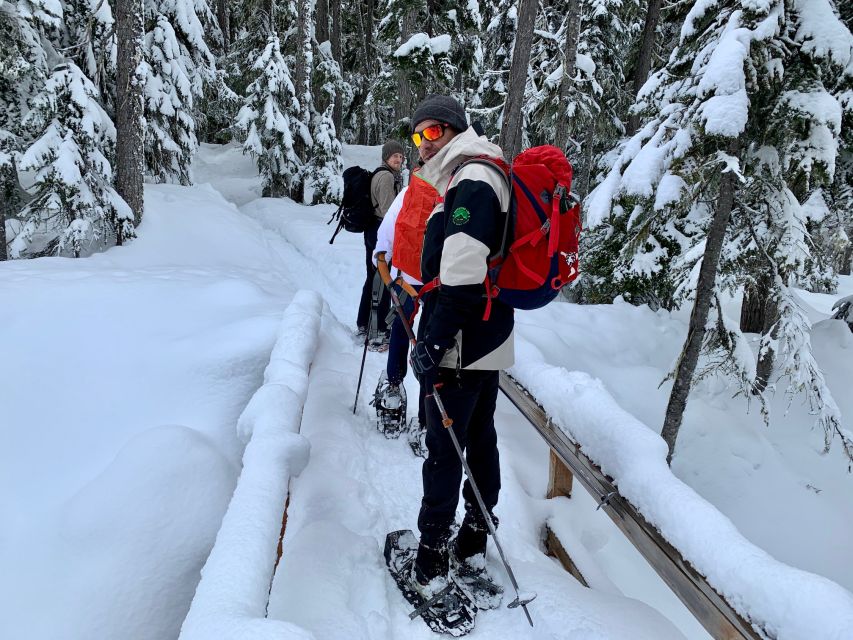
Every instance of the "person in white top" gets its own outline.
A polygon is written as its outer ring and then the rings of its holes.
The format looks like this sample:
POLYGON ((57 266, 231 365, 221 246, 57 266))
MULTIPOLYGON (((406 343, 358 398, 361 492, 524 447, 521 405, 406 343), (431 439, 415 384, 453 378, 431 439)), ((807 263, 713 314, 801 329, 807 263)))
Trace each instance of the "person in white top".
MULTIPOLYGON (((376 407, 381 429, 389 436, 396 436, 407 428, 405 393, 401 385, 407 372, 409 339, 402 321, 392 307, 393 321, 389 318, 391 327, 386 370, 377 387, 374 403, 376 407)), ((401 303, 406 316, 411 318, 414 308, 414 298, 422 284, 417 278, 393 266, 393 251, 395 226, 408 187, 404 187, 391 204, 385 215, 377 233, 377 243, 373 255, 373 262, 386 285, 394 291, 401 303)), ((409 443, 415 454, 423 457, 425 450, 423 440, 425 420, 422 398, 419 398, 417 423, 413 422, 409 430, 409 443)))

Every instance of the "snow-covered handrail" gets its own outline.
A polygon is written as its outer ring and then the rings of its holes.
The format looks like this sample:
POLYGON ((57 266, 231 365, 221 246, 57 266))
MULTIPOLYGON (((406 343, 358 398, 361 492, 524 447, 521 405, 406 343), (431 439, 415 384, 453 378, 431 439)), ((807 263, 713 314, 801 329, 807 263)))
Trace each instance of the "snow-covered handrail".
POLYGON ((238 420, 238 434, 247 443, 243 457, 243 468, 211 553, 202 571, 202 577, 181 630, 180 640, 306 640, 314 636, 295 624, 266 618, 269 590, 276 560, 283 513, 290 478, 300 473, 309 459, 309 443, 299 431, 308 385, 308 373, 317 348, 322 312, 322 298, 315 292, 299 291, 285 311, 264 377, 264 383, 254 394, 238 420))
POLYGON ((581 372, 571 372, 542 363, 518 364, 501 377, 501 389, 534 425, 557 454, 596 499, 612 493, 603 508, 708 631, 716 638, 783 638, 791 640, 847 640, 853 627, 853 594, 829 579, 785 565, 744 538, 728 518, 671 473, 666 461, 667 445, 660 436, 621 408, 599 381, 581 372))

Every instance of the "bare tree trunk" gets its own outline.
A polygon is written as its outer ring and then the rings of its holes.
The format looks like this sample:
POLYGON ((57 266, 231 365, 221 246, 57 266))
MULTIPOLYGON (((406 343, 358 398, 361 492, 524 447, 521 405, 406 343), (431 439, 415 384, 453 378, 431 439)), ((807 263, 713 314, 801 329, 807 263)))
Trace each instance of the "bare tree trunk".
MULTIPOLYGON (((341 41, 341 0, 330 0, 331 14, 331 28, 330 39, 333 59, 337 62, 343 74, 343 67, 341 41)), ((338 95, 335 100, 335 104, 333 112, 333 119, 336 131, 339 139, 343 140, 342 124, 343 126, 343 109, 342 98, 338 95)))
MULTIPOLYGON (((363 52, 364 57, 363 62, 364 76, 361 88, 361 97, 362 103, 366 98, 369 82, 367 77, 372 76, 373 60, 372 51, 373 29, 374 0, 368 0, 361 6, 365 9, 359 13, 359 26, 361 38, 360 39, 364 45, 363 52)), ((364 117, 359 120, 359 127, 357 140, 359 144, 371 144, 370 127, 366 117, 364 117)))
MULTIPOLYGON (((705 250, 697 284, 696 296, 691 315, 688 332, 676 370, 675 378, 669 399, 661 434, 668 446, 667 462, 671 463, 677 439, 703 340, 711 302, 714 294, 714 288, 721 251, 732 207, 735 189, 735 173, 730 171, 723 174, 715 212, 708 231, 705 250)), ((737 143, 733 142, 729 150, 730 155, 737 154, 737 143)))
MULTIPOLYGON (((413 96, 407 72, 398 68, 397 75, 397 99, 395 102, 395 120, 397 127, 402 128, 404 121, 412 116, 413 104, 413 96)), ((404 15, 401 26, 401 44, 406 42, 412 32, 416 16, 416 9, 410 7, 404 15)))
POLYGON ((596 130, 597 124, 595 119, 591 118, 588 123, 584 142, 583 151, 584 159, 583 166, 583 170, 578 181, 578 186, 574 189, 581 199, 585 198, 589 192, 593 167, 596 130))
POLYGON ((320 43, 330 40, 330 27, 329 23, 330 9, 329 0, 316 0, 315 15, 315 34, 317 42, 320 43))
POLYGON ((557 118, 555 134, 555 146, 567 152, 569 127, 568 119, 564 112, 569 98, 569 93, 573 83, 577 54, 578 37, 580 22, 580 5, 579 0, 569 0, 566 16, 567 29, 564 52, 563 71, 560 88, 558 105, 560 110, 557 118))
MULTIPOLYGON (((651 66, 652 54, 655 42, 657 27, 660 17, 662 0, 649 0, 640 49, 638 55, 637 62, 634 69, 633 86, 634 97, 636 98, 640 90, 647 80, 651 66)), ((627 134, 630 138, 639 128, 639 115, 632 115, 628 117, 627 134)))
MULTIPOLYGON (((7 260, 7 243, 5 225, 7 214, 6 210, 9 199, 5 195, 7 194, 2 194, 4 197, 2 202, 0 202, 0 261, 4 261, 7 260)), ((2 185, 1 181, 0 185, 2 185)))
MULTIPOLYGON (((769 382, 773 371, 775 359, 775 349, 769 348, 760 353, 756 368, 756 378, 753 393, 759 394, 765 390, 769 382)), ((778 329, 776 325, 779 318, 779 310, 776 300, 768 296, 765 302, 765 306, 763 322, 761 333, 764 335, 770 334, 771 339, 775 339, 777 335, 778 329)))
MULTIPOLYGON (((308 64, 311 46, 309 26, 310 16, 310 6, 308 0, 298 0, 297 35, 297 47, 294 80, 298 99, 304 114, 310 106, 311 90, 308 64)), ((304 199, 305 175, 302 171, 299 177, 293 184, 290 190, 290 197, 298 203, 302 203, 304 199)), ((294 141, 294 151, 303 164, 308 164, 308 148, 301 135, 296 135, 294 141)), ((309 121, 303 124, 310 125, 309 121)))
POLYGON ((768 317, 773 315, 773 304, 770 299, 772 283, 772 276, 769 265, 762 265, 760 274, 755 282, 750 282, 745 286, 740 317, 740 331, 750 333, 763 333, 765 329, 772 325, 773 321, 768 324, 768 317))
MULTIPOLYGON (((329 0, 317 0, 315 7, 315 22, 314 29, 316 43, 321 44, 330 40, 329 17, 329 0)), ((329 103, 329 99, 325 92, 321 91, 319 86, 313 86, 313 93, 316 103, 318 113, 324 112, 329 103)))
POLYGON ((838 273, 841 275, 851 275, 851 264, 853 264, 853 244, 849 244, 846 249, 843 257, 841 263, 838 273))
MULTIPOLYGON (((143 137, 143 90, 144 78, 140 77, 138 71, 143 58, 143 14, 144 8, 142 0, 120 0, 116 3, 117 41, 116 138, 116 190, 133 211, 135 226, 141 222, 143 210, 144 144, 143 137)), ((122 244, 121 225, 116 225, 117 243, 122 244)))
POLYGON ((223 38, 223 53, 227 54, 230 48, 230 29, 228 7, 228 0, 216 0, 217 21, 223 38))
POLYGON ((523 140, 523 117, 522 110, 532 44, 535 21, 538 5, 537 0, 519 0, 517 29, 512 58, 509 80, 509 88, 503 112, 503 118, 500 136, 500 145, 506 158, 511 159, 521 151, 523 140))

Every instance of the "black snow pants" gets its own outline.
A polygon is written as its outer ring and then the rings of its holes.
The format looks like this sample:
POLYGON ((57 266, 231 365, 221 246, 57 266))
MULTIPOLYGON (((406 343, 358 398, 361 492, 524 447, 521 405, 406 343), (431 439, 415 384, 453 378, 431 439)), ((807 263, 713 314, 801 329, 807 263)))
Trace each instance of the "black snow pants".
MULTIPOLYGON (((460 370, 440 369, 439 380, 443 384, 438 390, 449 417, 453 420, 453 430, 465 455, 487 508, 490 514, 497 503, 500 486, 499 456, 494 420, 499 380, 499 371, 460 370)), ((463 472, 462 465, 432 396, 425 399, 427 429, 426 444, 429 452, 422 469, 424 494, 418 520, 422 544, 435 548, 443 547, 450 535, 450 528, 455 518, 463 472)), ((466 507, 466 518, 485 528, 485 521, 466 477, 462 492, 466 507)))

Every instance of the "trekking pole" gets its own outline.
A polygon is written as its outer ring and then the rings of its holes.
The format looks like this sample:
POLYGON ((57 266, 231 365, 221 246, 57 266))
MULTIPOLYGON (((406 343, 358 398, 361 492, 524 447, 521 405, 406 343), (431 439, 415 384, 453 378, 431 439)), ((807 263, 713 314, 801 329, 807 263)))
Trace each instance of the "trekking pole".
POLYGON ((357 405, 357 401, 360 390, 366 358, 366 354, 368 349, 369 330, 365 335, 363 355, 362 358, 356 393, 354 402, 353 411, 353 415, 357 414, 356 413, 357 405))
POLYGON ((357 405, 357 401, 363 376, 364 367, 366 359, 366 355, 371 334, 374 327, 378 333, 378 313, 379 295, 377 295, 377 287, 375 281, 378 276, 378 272, 374 277, 374 284, 371 296, 371 311, 369 320, 367 333, 365 335, 364 347, 359 376, 353 410, 353 415, 356 415, 357 405))
POLYGON ((519 586, 510 565, 505 556, 504 552, 497 536, 496 529, 477 486, 470 468, 464 457, 460 444, 452 428, 453 422, 448 415, 435 386, 432 393, 442 418, 442 424, 447 430, 466 473, 471 487, 483 514, 488 528, 493 538, 500 557, 516 593, 516 598, 507 607, 511 609, 521 606, 531 627, 535 626, 526 605, 535 599, 536 594, 531 592, 523 594, 519 592, 519 586))
MULTIPOLYGON (((531 627, 534 627, 527 605, 536 598, 536 594, 531 592, 523 594, 519 592, 519 586, 509 563, 500 544, 494 524, 475 481, 471 470, 465 458, 460 445, 452 427, 453 422, 447 413, 440 396, 437 385, 433 385, 432 395, 434 399, 442 418, 442 423, 449 435, 467 476, 471 487, 504 566, 516 593, 516 597, 507 607, 511 609, 521 606, 531 627)), ((389 288, 392 301, 412 344, 416 344, 416 338, 402 308, 400 301, 393 289, 389 288)))

